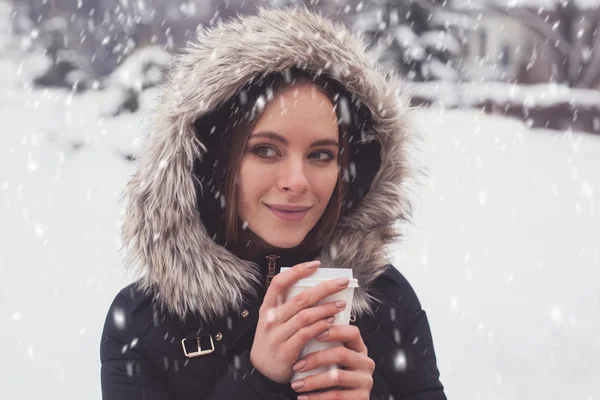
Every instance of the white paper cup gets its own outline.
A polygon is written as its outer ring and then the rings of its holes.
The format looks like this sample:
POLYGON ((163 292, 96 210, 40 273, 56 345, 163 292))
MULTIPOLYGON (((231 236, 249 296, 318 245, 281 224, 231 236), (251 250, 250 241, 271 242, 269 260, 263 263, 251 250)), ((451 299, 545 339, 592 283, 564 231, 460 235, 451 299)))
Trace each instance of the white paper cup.
MULTIPOLYGON (((334 301, 341 300, 345 300, 347 304, 345 309, 334 315, 335 319, 333 326, 342 325, 348 325, 350 318, 354 288, 359 286, 357 280, 353 278, 352 269, 344 268, 319 268, 312 274, 306 278, 300 280, 287 291, 284 301, 287 302, 293 298, 305 289, 316 286, 322 282, 342 277, 347 277, 351 279, 347 289, 329 296, 315 304, 315 306, 334 301)), ((315 339, 311 339, 305 346, 300 354, 300 358, 304 357, 308 354, 337 346, 344 345, 340 342, 320 342, 315 339)), ((335 364, 330 366, 317 368, 309 371, 299 372, 294 372, 291 381, 295 381, 304 377, 340 368, 335 364)), ((282 267, 281 272, 290 268, 286 267, 282 267)))

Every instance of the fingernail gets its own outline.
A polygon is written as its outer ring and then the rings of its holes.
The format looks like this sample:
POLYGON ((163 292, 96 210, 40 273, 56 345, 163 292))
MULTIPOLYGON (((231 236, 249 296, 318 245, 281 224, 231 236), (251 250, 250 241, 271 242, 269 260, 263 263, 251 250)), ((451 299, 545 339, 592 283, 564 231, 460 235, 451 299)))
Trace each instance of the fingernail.
POLYGON ((306 263, 306 268, 310 270, 317 268, 320 264, 320 261, 318 260, 314 261, 313 261, 307 264, 306 263))
POLYGON ((328 336, 329 332, 329 330, 327 330, 323 332, 316 336, 316 339, 322 339, 328 336))
POLYGON ((302 360, 304 359, 300 360, 293 365, 293 369, 296 371, 298 371, 302 369, 306 364, 306 360, 302 360))
POLYGON ((304 386, 304 382, 301 380, 297 380, 299 381, 294 381, 291 385, 294 390, 297 390, 303 387, 304 386))
POLYGON ((339 278, 334 280, 335 283, 340 286, 346 286, 349 282, 349 278, 345 277, 347 278, 339 278))
POLYGON ((333 316, 329 316, 331 317, 326 318, 326 321, 330 323, 333 323, 335 319, 335 317, 333 316))
POLYGON ((346 306, 347 302, 344 300, 339 300, 335 302, 336 307, 340 308, 344 308, 346 306))

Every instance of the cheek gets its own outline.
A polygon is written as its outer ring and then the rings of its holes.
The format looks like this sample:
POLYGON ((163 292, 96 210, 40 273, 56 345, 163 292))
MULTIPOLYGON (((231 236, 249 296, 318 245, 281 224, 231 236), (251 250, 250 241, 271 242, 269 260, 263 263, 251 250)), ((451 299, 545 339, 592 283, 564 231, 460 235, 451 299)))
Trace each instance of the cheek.
POLYGON ((332 194, 334 190, 337 183, 338 178, 337 165, 335 168, 323 175, 319 178, 318 191, 320 197, 326 197, 327 202, 332 194))
POLYGON ((251 157, 244 157, 241 161, 238 173, 237 192, 238 209, 253 207, 253 203, 257 202, 262 195, 261 193, 265 180, 265 174, 256 163, 252 161, 251 157), (258 177, 262 177, 264 179, 258 179, 258 177))

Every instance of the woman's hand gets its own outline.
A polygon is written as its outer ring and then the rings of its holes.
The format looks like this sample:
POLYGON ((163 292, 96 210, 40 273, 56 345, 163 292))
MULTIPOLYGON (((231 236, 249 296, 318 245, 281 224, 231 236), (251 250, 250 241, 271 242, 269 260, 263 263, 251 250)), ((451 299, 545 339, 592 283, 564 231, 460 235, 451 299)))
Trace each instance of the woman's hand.
POLYGON ((338 346, 309 354, 297 362, 293 367, 295 371, 307 371, 319 367, 337 364, 345 368, 309 376, 292 383, 292 388, 300 393, 329 388, 334 389, 318 393, 311 393, 297 398, 301 400, 330 400, 337 399, 360 400, 368 400, 373 384, 373 375, 375 368, 375 362, 367 355, 367 348, 363 341, 358 328, 352 325, 331 326, 328 334, 324 337, 317 336, 317 340, 324 342, 342 342, 344 346, 338 346))
POLYGON ((294 372, 292 366, 298 359, 300 354, 306 343, 329 328, 334 320, 334 316, 345 308, 345 302, 330 302, 316 306, 314 305, 326 297, 343 290, 348 286, 349 278, 340 284, 335 280, 325 281, 316 286, 305 289, 288 302, 283 303, 287 290, 300 279, 311 275, 317 268, 321 264, 317 261, 297 265, 290 269, 276 275, 270 284, 260 309, 256 332, 250 354, 250 360, 255 369, 273 381, 280 383, 289 383, 294 372))

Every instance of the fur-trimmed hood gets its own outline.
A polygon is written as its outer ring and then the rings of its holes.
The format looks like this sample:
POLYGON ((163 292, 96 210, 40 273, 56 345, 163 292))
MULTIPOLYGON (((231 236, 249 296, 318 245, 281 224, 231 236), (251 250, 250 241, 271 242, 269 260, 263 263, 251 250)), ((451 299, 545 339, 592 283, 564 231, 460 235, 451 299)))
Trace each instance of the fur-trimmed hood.
POLYGON ((228 313, 241 310, 245 296, 258 296, 262 281, 259 267, 251 261, 242 260, 212 240, 200 218, 193 167, 206 149, 202 141, 202 132, 195 132, 194 122, 220 106, 251 78, 296 67, 336 79, 369 109, 372 122, 365 140, 374 140, 380 144, 380 168, 370 181, 368 192, 339 223, 327 246, 319 254, 323 266, 352 268, 360 286, 355 292, 352 310, 357 316, 372 312, 373 298, 368 291, 370 284, 386 267, 386 245, 398 237, 394 222, 409 218, 410 208, 405 186, 410 169, 407 163, 407 148, 410 137, 407 125, 408 102, 399 79, 394 73, 381 71, 375 64, 376 56, 366 54, 366 45, 346 28, 305 9, 262 10, 255 15, 243 17, 198 33, 197 39, 175 58, 161 98, 156 108, 149 137, 137 170, 125 189, 126 210, 123 229, 123 240, 127 265, 135 268, 141 289, 150 294, 162 308, 182 318, 193 312, 207 319, 226 317, 228 313))

